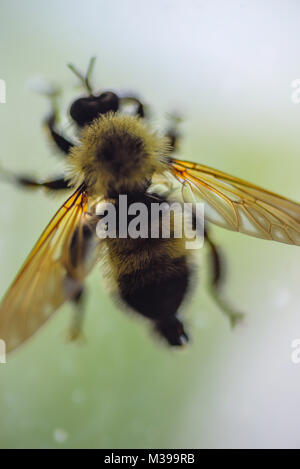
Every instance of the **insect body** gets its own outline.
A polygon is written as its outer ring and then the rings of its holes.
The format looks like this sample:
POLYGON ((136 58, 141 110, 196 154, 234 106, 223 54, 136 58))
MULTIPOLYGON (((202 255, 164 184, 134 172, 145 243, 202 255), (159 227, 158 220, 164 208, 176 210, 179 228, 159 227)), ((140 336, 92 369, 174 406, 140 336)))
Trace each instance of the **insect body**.
MULTIPOLYGON (((98 201, 108 201, 114 206, 117 220, 122 216, 120 196, 125 195, 130 204, 141 204, 148 209, 155 203, 164 203, 168 208, 172 202, 170 194, 160 194, 153 189, 153 183, 157 178, 173 185, 181 183, 183 200, 193 199, 205 201, 205 219, 223 227, 258 237, 300 246, 300 205, 294 202, 227 174, 196 163, 183 161, 173 157, 174 131, 171 146, 166 138, 151 131, 145 122, 143 105, 134 97, 120 98, 112 91, 96 96, 91 92, 88 76, 84 78, 76 72, 85 83, 90 95, 75 101, 71 107, 70 114, 80 129, 80 143, 77 147, 57 132, 54 113, 46 123, 54 141, 67 156, 67 176, 42 183, 31 178, 11 177, 22 186, 43 187, 54 190, 73 187, 73 193, 56 213, 34 248, 0 305, 0 338, 5 340, 9 351, 14 349, 32 335, 65 301, 70 300, 76 305, 77 311, 71 335, 74 339, 79 333, 82 314, 82 298, 85 278, 100 258, 105 259, 107 272, 121 299, 127 307, 147 318, 162 337, 171 345, 180 346, 189 339, 179 316, 179 310, 188 290, 192 276, 192 252, 187 250, 184 235, 180 238, 173 236, 178 222, 175 212, 171 220, 169 237, 161 236, 164 223, 160 214, 147 220, 148 235, 154 225, 158 227, 159 236, 120 237, 120 225, 116 226, 117 236, 100 239, 95 231, 101 217, 97 213, 98 201), (132 101, 136 106, 135 115, 122 115, 120 103, 123 99, 132 101)), ((205 227, 204 235, 210 250, 211 274, 211 292, 233 324, 242 316, 230 309, 219 292, 222 262, 219 252, 205 227)), ((130 224, 130 216, 126 225, 130 224)))

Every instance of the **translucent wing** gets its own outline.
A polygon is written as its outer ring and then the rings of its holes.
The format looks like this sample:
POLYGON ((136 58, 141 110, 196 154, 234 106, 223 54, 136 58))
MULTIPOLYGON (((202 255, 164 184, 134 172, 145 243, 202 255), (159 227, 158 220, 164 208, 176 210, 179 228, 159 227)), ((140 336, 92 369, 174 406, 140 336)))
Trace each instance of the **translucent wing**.
POLYGON ((173 174, 182 184, 182 194, 185 201, 190 201, 191 194, 198 201, 203 201, 205 205, 205 218, 209 221, 225 228, 257 237, 289 244, 300 245, 300 204, 230 175, 203 165, 176 159, 170 158, 170 168, 173 174))
POLYGON ((75 192, 63 205, 54 216, 36 244, 13 283, 7 292, 0 306, 0 338, 6 342, 7 351, 14 349, 32 335, 49 317, 55 310, 79 291, 82 280, 78 274, 75 278, 73 271, 70 277, 69 258, 69 249, 74 233, 83 225, 87 209, 87 197, 82 185, 75 192))

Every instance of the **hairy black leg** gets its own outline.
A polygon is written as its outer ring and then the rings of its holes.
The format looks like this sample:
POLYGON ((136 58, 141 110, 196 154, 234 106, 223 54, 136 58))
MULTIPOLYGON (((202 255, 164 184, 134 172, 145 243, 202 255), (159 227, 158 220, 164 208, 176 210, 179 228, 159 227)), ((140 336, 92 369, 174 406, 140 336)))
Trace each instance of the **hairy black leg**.
POLYGON ((66 139, 66 138, 56 131, 55 126, 56 128, 56 117, 54 113, 52 113, 49 118, 48 117, 45 121, 45 125, 50 137, 60 151, 65 154, 68 155, 71 149, 74 145, 73 143, 66 139))
POLYGON ((71 341, 74 341, 78 339, 82 338, 82 327, 84 315, 85 307, 84 309, 85 297, 85 291, 83 287, 82 287, 75 297, 71 300, 74 307, 74 310, 71 324, 68 336, 71 341))
POLYGON ((68 181, 64 177, 60 177, 43 181, 39 181, 33 177, 24 176, 19 174, 14 173, 0 167, 0 180, 7 182, 26 188, 33 189, 44 188, 50 191, 56 191, 69 189, 69 185, 68 181))
POLYGON ((220 252, 219 249, 212 240, 208 232, 206 227, 204 233, 205 239, 208 244, 209 248, 210 275, 209 282, 209 289, 212 296, 224 313, 228 318, 232 327, 233 327, 243 319, 244 315, 243 313, 235 311, 226 301, 223 297, 221 290, 222 282, 225 276, 224 271, 225 266, 223 257, 220 252))
POLYGON ((168 119, 169 117, 169 126, 166 133, 166 137, 168 137, 170 145, 170 148, 172 152, 177 150, 178 148, 178 143, 181 136, 181 134, 179 130, 179 126, 182 120, 182 118, 177 114, 169 114, 168 119))
POLYGON ((143 118, 145 117, 145 107, 143 103, 137 98, 133 96, 123 96, 125 97, 121 97, 121 103, 128 104, 133 104, 136 106, 136 110, 135 114, 140 117, 143 118))
POLYGON ((61 135, 56 129, 57 124, 59 120, 59 111, 58 100, 61 92, 59 88, 55 86, 49 86, 48 90, 41 93, 47 98, 50 103, 51 110, 49 116, 45 119, 43 123, 48 134, 50 139, 52 140, 60 151, 67 155, 74 144, 61 135))

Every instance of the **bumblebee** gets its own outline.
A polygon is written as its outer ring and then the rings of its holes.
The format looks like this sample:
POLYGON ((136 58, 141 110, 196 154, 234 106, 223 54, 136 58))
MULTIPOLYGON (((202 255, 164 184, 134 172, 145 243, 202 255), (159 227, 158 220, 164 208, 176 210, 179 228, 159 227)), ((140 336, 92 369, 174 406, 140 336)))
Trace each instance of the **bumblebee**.
POLYGON ((205 222, 211 222, 225 228, 252 236, 300 246, 300 204, 225 173, 197 163, 180 160, 174 156, 178 134, 175 121, 165 136, 153 132, 146 120, 145 105, 135 96, 120 96, 110 90, 96 95, 90 86, 90 76, 94 60, 92 60, 85 76, 72 66, 73 70, 85 86, 88 94, 75 100, 70 107, 70 115, 79 132, 80 143, 75 145, 57 130, 57 114, 53 111, 45 123, 51 138, 67 159, 66 175, 43 182, 6 172, 3 176, 24 187, 36 188, 43 187, 51 191, 72 190, 72 194, 56 213, 42 234, 5 296, 0 306, 0 338, 6 341, 7 352, 15 349, 35 333, 64 302, 72 301, 76 309, 70 337, 74 339, 80 334, 83 309, 84 281, 94 266, 100 261, 106 277, 124 306, 147 319, 160 336, 171 346, 181 346, 189 340, 180 315, 180 310, 194 277, 193 252, 186 249, 185 239, 173 236, 177 219, 173 215, 170 238, 162 236, 163 221, 160 215, 149 223, 158 225, 160 236, 99 238, 95 231, 100 218, 96 211, 99 201, 110 201, 121 216, 120 195, 126 195, 130 203, 140 203, 149 208, 155 203, 163 203, 170 207, 174 186, 181 187, 181 201, 200 201, 205 203, 205 217, 204 236, 209 248, 210 270, 210 291, 233 325, 243 316, 234 310, 224 301, 220 291, 223 262, 220 253, 211 238, 205 222), (154 188, 159 181, 168 189, 163 193, 154 188), (134 105, 133 113, 125 113, 127 103, 134 105))

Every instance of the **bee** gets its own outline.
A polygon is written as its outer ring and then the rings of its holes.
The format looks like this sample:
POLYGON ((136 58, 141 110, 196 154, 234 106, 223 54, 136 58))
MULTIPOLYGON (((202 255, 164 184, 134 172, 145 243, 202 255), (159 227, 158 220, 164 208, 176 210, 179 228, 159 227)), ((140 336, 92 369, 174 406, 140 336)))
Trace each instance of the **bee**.
POLYGON ((84 282, 93 267, 101 260, 106 277, 113 286, 116 294, 126 308, 146 318, 160 336, 171 346, 183 346, 189 338, 179 313, 194 278, 193 252, 186 248, 186 239, 173 236, 176 223, 176 214, 172 218, 171 235, 167 238, 161 235, 163 222, 160 214, 149 222, 158 226, 159 237, 99 237, 96 232, 101 216, 96 213, 99 202, 108 201, 114 206, 117 216, 123 216, 119 197, 124 194, 132 204, 141 203, 149 209, 153 203, 164 203, 168 208, 172 201, 172 191, 176 185, 181 188, 180 196, 182 201, 200 201, 205 203, 205 216, 204 237, 209 249, 210 271, 210 291, 233 325, 241 319, 242 314, 232 309, 223 299, 220 288, 222 279, 223 260, 209 233, 207 223, 211 222, 224 228, 256 237, 300 246, 300 204, 243 180, 201 164, 182 160, 174 156, 178 134, 175 122, 165 136, 153 132, 146 120, 145 106, 136 96, 121 96, 111 91, 94 94, 90 84, 90 77, 94 59, 92 59, 86 75, 71 67, 86 88, 88 94, 75 100, 70 107, 70 115, 79 132, 79 144, 75 145, 58 131, 55 109, 45 123, 51 138, 67 159, 67 170, 65 176, 41 182, 31 178, 5 172, 4 177, 24 187, 36 188, 43 187, 51 191, 72 190, 72 194, 58 210, 42 234, 0 304, 0 338, 4 340, 9 352, 28 340, 67 300, 75 305, 75 314, 70 334, 74 340, 80 334, 83 312, 84 282), (157 182, 163 182, 168 191, 160 192, 154 187, 157 182), (133 113, 125 113, 127 104, 133 105, 133 113))

